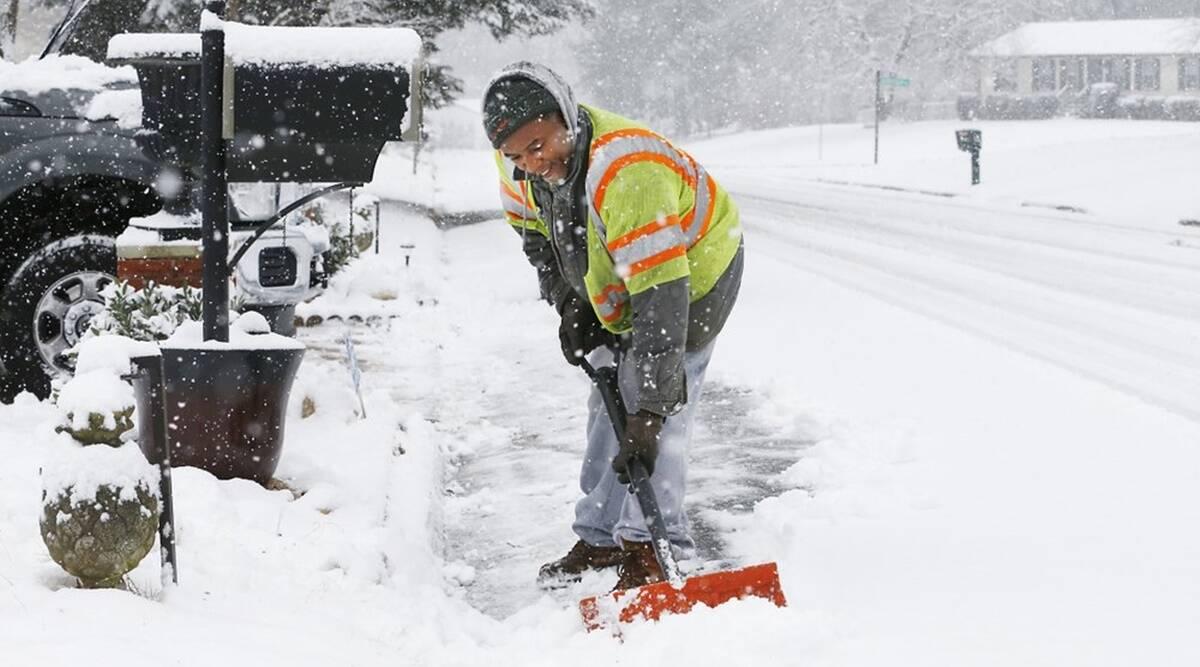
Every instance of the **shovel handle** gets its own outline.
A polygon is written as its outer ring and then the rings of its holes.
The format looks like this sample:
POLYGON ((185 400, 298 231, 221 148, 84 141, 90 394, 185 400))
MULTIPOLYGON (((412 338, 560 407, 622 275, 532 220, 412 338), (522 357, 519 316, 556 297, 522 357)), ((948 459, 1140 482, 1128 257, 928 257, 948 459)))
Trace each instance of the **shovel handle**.
MULTIPOLYGON (((628 463, 628 472, 630 479, 630 489, 634 494, 645 518, 656 558, 667 580, 674 586, 682 586, 682 580, 676 560, 670 548, 670 542, 666 526, 646 469, 640 460, 635 458, 628 463)), ((624 440, 626 428, 627 414, 619 393, 616 368, 612 367, 595 368, 584 358, 580 364, 599 391, 619 442, 624 440)))

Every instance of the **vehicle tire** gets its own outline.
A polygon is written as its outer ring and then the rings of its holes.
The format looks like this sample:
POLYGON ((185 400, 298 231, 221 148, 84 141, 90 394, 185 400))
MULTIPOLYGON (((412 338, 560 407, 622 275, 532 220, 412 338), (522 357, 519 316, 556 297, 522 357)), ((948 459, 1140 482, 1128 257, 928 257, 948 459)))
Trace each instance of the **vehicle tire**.
POLYGON ((0 299, 0 357, 5 373, 0 380, 0 399, 10 401, 20 390, 27 390, 44 399, 49 396, 52 376, 71 373, 72 365, 62 356, 78 342, 91 320, 104 306, 100 291, 115 279, 117 261, 114 238, 95 235, 79 235, 56 241, 39 249, 29 256, 11 276, 0 299))

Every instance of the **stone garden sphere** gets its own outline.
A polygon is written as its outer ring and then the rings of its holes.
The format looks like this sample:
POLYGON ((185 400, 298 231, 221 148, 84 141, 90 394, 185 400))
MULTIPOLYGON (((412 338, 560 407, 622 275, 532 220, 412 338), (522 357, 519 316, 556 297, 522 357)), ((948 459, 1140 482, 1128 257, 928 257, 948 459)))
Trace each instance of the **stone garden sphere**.
POLYGON ((158 526, 158 499, 147 487, 122 488, 102 484, 92 498, 73 499, 70 488, 53 498, 43 498, 43 513, 40 523, 42 537, 52 558, 67 572, 76 577, 84 588, 107 588, 119 585, 123 576, 134 569, 153 547, 158 526))

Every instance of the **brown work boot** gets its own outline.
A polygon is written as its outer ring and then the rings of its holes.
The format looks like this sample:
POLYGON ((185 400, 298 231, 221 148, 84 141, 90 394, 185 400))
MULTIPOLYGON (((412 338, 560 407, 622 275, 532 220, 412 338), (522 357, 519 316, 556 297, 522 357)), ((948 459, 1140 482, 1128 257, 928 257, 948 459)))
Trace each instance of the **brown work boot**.
POLYGON ((619 565, 622 561, 623 555, 622 549, 616 546, 607 547, 593 546, 580 539, 564 557, 546 564, 540 568, 538 576, 539 585, 550 588, 563 586, 580 580, 584 571, 591 570, 598 570, 619 565))
POLYGON ((640 542, 624 541, 622 557, 619 567, 619 578, 612 592, 634 588, 664 581, 665 577, 650 542, 640 542))

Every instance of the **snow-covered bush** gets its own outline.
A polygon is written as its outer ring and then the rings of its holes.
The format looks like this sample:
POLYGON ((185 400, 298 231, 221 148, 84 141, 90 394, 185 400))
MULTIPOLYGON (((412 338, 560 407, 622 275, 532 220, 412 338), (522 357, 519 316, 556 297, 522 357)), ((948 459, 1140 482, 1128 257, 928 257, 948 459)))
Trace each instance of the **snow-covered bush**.
POLYGON ((333 277, 355 258, 359 256, 359 252, 350 236, 350 227, 348 222, 343 220, 343 216, 333 211, 329 203, 317 201, 300 210, 300 215, 308 221, 326 229, 329 233, 329 249, 322 257, 326 276, 333 277))
POLYGON ((61 422, 44 435, 45 460, 41 469, 43 510, 39 529, 51 557, 86 588, 115 587, 152 549, 158 524, 157 469, 148 463, 132 437, 135 398, 133 389, 121 376, 129 370, 130 357, 157 350, 151 345, 116 335, 92 337, 79 345, 76 375, 63 386, 56 400, 61 422))
POLYGON ((960 97, 957 104, 959 116, 963 119, 1014 120, 1026 120, 1051 118, 1059 113, 1060 105, 1057 96, 1043 94, 1027 96, 1001 93, 989 95, 981 100, 977 96, 965 95, 960 97))
POLYGON ((1119 98, 1118 107, 1123 117, 1141 120, 1170 120, 1193 121, 1200 120, 1200 100, 1184 96, 1139 95, 1126 95, 1119 98))
POLYGON ((1120 95, 1120 90, 1116 83, 1101 82, 1089 85, 1082 115, 1087 118, 1111 118, 1118 114, 1118 99, 1120 95))
POLYGON ((327 277, 333 277, 351 261, 370 248, 374 241, 374 199, 358 198, 352 212, 353 226, 344 209, 337 211, 337 205, 325 200, 319 200, 301 209, 299 215, 306 220, 322 227, 328 232, 329 242, 329 250, 322 255, 324 271, 327 277))
POLYGON ((1171 96, 1166 99, 1166 105, 1170 118, 1175 120, 1195 122, 1200 120, 1200 99, 1188 96, 1171 96))
POLYGON ((375 238, 375 223, 378 198, 371 195, 360 195, 355 198, 355 204, 353 208, 354 224, 353 235, 355 248, 358 254, 367 252, 372 248, 375 238))
POLYGON ((177 288, 149 283, 145 288, 138 290, 123 281, 110 284, 102 294, 105 300, 105 308, 91 320, 90 333, 97 335, 117 335, 139 341, 157 341, 167 339, 183 322, 200 320, 202 315, 202 299, 200 291, 190 287, 177 288))

